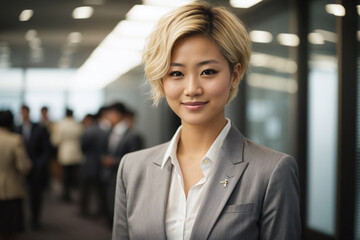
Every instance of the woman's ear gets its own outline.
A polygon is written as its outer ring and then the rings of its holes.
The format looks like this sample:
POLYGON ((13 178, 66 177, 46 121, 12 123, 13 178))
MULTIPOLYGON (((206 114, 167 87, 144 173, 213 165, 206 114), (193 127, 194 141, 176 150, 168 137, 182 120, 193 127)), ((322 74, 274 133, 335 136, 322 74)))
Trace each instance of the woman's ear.
POLYGON ((231 85, 234 86, 238 86, 238 85, 240 81, 240 79, 242 67, 240 63, 236 63, 238 64, 234 65, 232 73, 231 81, 231 85))

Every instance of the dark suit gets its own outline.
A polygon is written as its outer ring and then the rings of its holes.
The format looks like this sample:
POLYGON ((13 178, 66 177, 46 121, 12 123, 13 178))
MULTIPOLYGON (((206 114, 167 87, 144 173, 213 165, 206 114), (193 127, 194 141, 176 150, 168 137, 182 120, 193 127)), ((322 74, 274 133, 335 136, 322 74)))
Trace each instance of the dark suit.
MULTIPOLYGON (((232 126, 221 148, 218 161, 215 166, 201 205, 193 226, 190 240, 205 239, 283 240, 296 240, 301 239, 301 227, 300 222, 298 172, 296 161, 290 156, 267 148, 252 142, 241 135, 236 128, 232 126), (223 183, 226 178, 227 184, 223 183)), ((113 231, 113 240, 138 239, 166 239, 166 229, 165 225, 167 202, 169 193, 172 165, 169 160, 161 169, 162 161, 169 143, 126 155, 121 162, 118 172, 116 191, 114 224, 113 231)))
MULTIPOLYGON (((51 147, 49 139, 49 135, 46 128, 36 123, 32 123, 29 137, 25 137, 25 143, 27 152, 33 166, 28 176, 27 180, 29 189, 32 225, 36 228, 39 224, 41 207, 42 205, 44 187, 48 177, 48 162, 50 158, 51 154, 51 147)), ((18 133, 23 134, 23 127, 21 124, 16 130, 18 133)))
MULTIPOLYGON (((116 183, 117 170, 121 160, 125 154, 138 150, 143 149, 143 143, 142 139, 139 134, 137 134, 133 129, 127 128, 118 144, 113 152, 109 151, 108 145, 107 143, 104 155, 109 155, 114 157, 116 164, 111 167, 103 167, 101 175, 102 180, 106 185, 106 195, 107 215, 109 219, 110 224, 112 224, 114 209, 114 203, 116 183)), ((107 139, 109 142, 109 137, 107 139)))
POLYGON ((84 158, 84 162, 81 168, 81 188, 80 207, 81 213, 85 215, 89 214, 89 200, 91 193, 95 193, 99 205, 97 207, 97 215, 105 211, 104 207, 100 205, 101 194, 100 190, 101 186, 99 180, 100 174, 102 167, 101 160, 101 156, 103 152, 104 146, 102 146, 106 144, 109 131, 101 128, 98 123, 91 125, 88 129, 87 128, 84 132, 81 139, 81 147, 83 152, 84 158))

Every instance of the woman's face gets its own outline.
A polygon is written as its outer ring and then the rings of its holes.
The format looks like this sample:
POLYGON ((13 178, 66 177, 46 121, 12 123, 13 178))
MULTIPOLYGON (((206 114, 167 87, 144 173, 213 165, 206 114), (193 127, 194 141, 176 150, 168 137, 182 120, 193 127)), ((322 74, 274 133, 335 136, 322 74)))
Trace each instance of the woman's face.
POLYGON ((224 121, 224 108, 228 101, 232 84, 238 84, 239 78, 240 64, 235 65, 234 71, 230 72, 229 65, 226 59, 221 53, 214 41, 204 36, 197 35, 185 38, 175 45, 173 49, 169 71, 163 78, 163 84, 165 96, 169 105, 172 109, 181 119, 183 124, 198 125, 214 124, 224 121))

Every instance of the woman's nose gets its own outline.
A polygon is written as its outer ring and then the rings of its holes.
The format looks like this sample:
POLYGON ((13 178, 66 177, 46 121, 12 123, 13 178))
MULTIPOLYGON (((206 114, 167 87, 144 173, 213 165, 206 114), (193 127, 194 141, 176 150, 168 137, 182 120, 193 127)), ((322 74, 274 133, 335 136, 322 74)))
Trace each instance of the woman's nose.
POLYGON ((194 76, 189 76, 186 82, 185 91, 185 95, 190 96, 192 96, 201 95, 203 91, 201 85, 201 84, 198 78, 194 76))

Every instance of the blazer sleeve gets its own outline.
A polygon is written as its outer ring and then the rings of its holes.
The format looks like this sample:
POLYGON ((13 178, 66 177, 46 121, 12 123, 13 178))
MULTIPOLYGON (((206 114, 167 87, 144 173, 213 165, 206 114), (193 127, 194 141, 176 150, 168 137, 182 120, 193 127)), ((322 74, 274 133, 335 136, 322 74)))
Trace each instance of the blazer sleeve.
POLYGON ((290 239, 294 240, 301 239, 300 205, 300 192, 298 182, 298 171, 296 161, 291 156, 285 155, 278 162, 275 166, 270 177, 265 195, 260 225, 260 239, 265 240, 277 239, 278 240, 286 240, 290 239))
POLYGON ((123 159, 121 160, 120 165, 118 170, 117 179, 115 199, 115 205, 114 218, 113 225, 112 240, 124 240, 129 239, 128 223, 127 218, 127 209, 126 190, 124 182, 124 168, 127 156, 125 155, 123 159))

